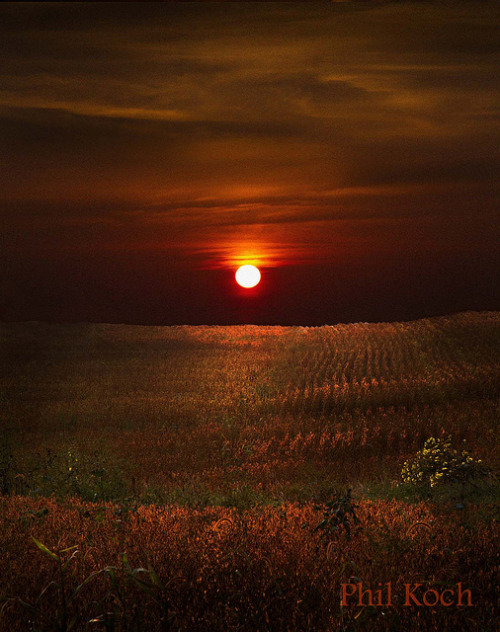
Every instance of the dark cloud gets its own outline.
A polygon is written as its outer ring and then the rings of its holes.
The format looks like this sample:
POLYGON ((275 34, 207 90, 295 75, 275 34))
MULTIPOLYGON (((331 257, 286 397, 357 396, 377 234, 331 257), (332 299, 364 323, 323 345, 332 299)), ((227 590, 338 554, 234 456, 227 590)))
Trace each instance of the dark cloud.
POLYGON ((493 253, 499 234, 496 220, 498 147, 498 3, 492 2, 258 3, 5 3, 0 6, 0 163, 2 171, 0 214, 4 227, 4 261, 14 276, 39 261, 65 261, 73 250, 83 261, 115 254, 117 271, 125 265, 126 252, 142 252, 137 264, 147 278, 146 253, 161 252, 165 260, 193 268, 224 269, 247 254, 269 265, 328 264, 353 255, 367 262, 404 253, 463 253, 464 262, 478 253, 493 253))

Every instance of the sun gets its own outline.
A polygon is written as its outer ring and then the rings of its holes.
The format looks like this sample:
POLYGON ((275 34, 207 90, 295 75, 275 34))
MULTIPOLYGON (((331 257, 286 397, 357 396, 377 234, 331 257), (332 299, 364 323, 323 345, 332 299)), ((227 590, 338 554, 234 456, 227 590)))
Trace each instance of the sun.
POLYGON ((261 274, 258 268, 252 265, 244 265, 239 267, 235 274, 236 282, 242 287, 247 288, 251 288, 256 286, 260 282, 261 278, 261 274))

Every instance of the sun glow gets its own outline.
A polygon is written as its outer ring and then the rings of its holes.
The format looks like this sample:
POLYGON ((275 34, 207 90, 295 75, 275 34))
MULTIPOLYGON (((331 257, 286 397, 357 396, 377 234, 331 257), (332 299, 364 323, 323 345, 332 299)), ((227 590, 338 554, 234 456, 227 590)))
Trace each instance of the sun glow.
POLYGON ((260 282, 261 278, 261 274, 258 268, 252 265, 246 265, 239 267, 235 274, 236 282, 242 287, 247 288, 251 288, 256 286, 260 282))

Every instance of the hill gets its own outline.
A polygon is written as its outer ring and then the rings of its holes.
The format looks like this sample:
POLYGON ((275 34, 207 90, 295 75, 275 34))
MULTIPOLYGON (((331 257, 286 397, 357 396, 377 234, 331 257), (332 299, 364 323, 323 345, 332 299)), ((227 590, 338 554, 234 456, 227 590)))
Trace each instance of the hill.
MULTIPOLYGON (((96 324, 47 325, 38 322, 1 325, 2 368, 0 382, 4 400, 2 425, 21 472, 36 465, 44 469, 54 456, 106 463, 106 469, 120 479, 119 488, 164 499, 215 503, 236 495, 275 496, 296 499, 330 493, 338 484, 398 479, 402 463, 431 436, 451 436, 458 443, 465 439, 475 452, 498 465, 496 439, 500 389, 500 313, 466 313, 405 323, 357 324, 316 327, 208 326, 155 327, 96 324)), ((52 468, 68 466, 53 462, 52 468)))

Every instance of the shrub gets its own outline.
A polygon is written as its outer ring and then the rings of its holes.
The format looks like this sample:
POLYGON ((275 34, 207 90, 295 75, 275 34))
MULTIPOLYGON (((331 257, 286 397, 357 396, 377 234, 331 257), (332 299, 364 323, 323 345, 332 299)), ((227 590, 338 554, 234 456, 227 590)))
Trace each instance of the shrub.
POLYGON ((491 470, 483 464, 481 459, 476 459, 465 449, 460 451, 453 448, 451 444, 451 437, 444 439, 432 437, 426 440, 422 449, 411 459, 404 463, 401 474, 403 482, 409 487, 425 495, 429 495, 436 489, 448 487, 452 485, 459 485, 463 494, 465 487, 481 479, 485 479, 491 470))

